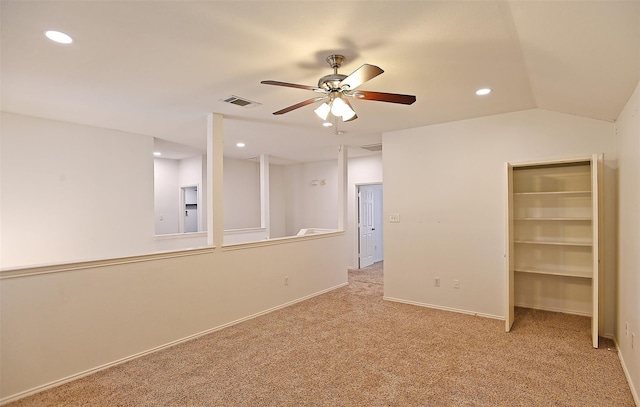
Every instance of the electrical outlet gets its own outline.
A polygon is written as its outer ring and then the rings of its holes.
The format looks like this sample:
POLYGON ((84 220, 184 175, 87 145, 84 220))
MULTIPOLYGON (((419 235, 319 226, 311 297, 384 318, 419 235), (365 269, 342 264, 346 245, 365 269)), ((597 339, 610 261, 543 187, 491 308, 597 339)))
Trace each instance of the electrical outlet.
POLYGON ((434 286, 439 287, 440 287, 440 278, 438 277, 437 276, 434 280, 434 286))
POLYGON ((288 276, 285 276, 284 279, 284 285, 288 285, 288 276))
POLYGON ((458 280, 453 280, 453 286, 455 289, 459 289, 460 287, 460 281, 458 280))
POLYGON ((397 214, 390 214, 389 217, 389 222, 392 223, 399 223, 400 221, 400 215, 396 213, 397 214))

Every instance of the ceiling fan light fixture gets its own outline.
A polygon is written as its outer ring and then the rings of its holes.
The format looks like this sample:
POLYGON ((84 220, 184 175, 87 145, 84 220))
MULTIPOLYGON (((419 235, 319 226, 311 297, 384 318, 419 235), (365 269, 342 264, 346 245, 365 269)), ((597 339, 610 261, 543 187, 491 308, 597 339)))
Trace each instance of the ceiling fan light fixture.
POLYGON ((353 118, 356 114, 355 112, 350 106, 346 105, 345 104, 345 108, 343 110, 342 119, 344 122, 348 121, 353 118))
POLYGON ((324 102, 316 109, 314 111, 322 120, 326 120, 329 113, 332 109, 330 105, 325 102, 324 102))
POLYGON ((350 109, 346 104, 342 98, 338 97, 333 100, 331 108, 331 113, 335 116, 342 116, 347 113, 350 109))

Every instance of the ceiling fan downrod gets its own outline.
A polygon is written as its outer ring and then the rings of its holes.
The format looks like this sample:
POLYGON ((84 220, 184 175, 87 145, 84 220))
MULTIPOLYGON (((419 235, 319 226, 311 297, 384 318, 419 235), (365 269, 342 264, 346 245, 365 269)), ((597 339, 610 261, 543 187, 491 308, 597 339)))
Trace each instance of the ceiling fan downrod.
POLYGON ((332 54, 334 55, 329 55, 326 59, 327 63, 334 69, 334 74, 337 74, 338 67, 339 69, 346 58, 342 55, 336 54, 332 54))

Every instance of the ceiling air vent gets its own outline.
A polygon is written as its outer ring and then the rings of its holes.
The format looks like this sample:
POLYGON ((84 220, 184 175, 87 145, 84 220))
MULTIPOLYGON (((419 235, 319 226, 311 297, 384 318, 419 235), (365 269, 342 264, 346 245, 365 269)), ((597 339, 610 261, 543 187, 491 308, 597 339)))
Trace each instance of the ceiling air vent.
POLYGON ((366 150, 374 152, 375 151, 381 151, 382 149, 382 144, 380 143, 376 144, 373 144, 361 146, 361 148, 366 150))
POLYGON ((221 101, 232 104, 242 107, 247 108, 252 108, 261 105, 261 104, 256 102, 233 95, 232 95, 227 98, 223 99, 221 99, 221 101))

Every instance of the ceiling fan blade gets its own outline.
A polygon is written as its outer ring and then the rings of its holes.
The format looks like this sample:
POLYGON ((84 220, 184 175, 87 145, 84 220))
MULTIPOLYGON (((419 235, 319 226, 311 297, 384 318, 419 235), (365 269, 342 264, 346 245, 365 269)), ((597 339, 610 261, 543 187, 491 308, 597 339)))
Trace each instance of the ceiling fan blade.
POLYGON ((353 90, 364 83, 385 72, 380 68, 376 66, 368 64, 364 64, 357 69, 340 82, 339 87, 348 87, 349 90, 353 90))
POLYGON ((277 115, 281 115, 283 114, 316 102, 322 100, 326 99, 326 97, 322 96, 324 97, 318 97, 306 100, 293 105, 275 112, 272 114, 277 115))
POLYGON ((317 92, 325 93, 325 91, 324 90, 317 87, 312 86, 295 84, 291 83, 277 81, 269 80, 268 80, 261 81, 261 84, 289 87, 302 89, 309 90, 317 92))
POLYGON ((376 92, 368 91, 358 91, 353 93, 349 95, 357 99, 378 101, 396 103, 409 105, 414 103, 416 100, 416 96, 412 95, 397 94, 391 93, 376 92))

